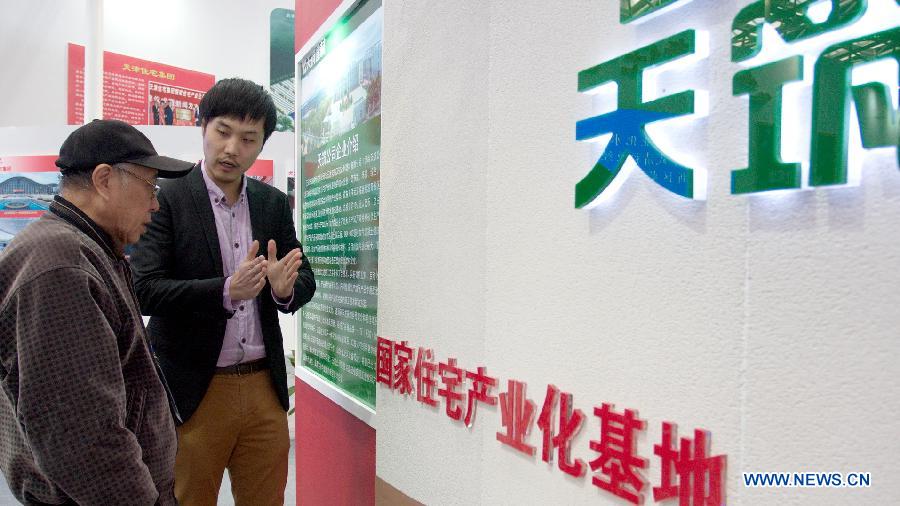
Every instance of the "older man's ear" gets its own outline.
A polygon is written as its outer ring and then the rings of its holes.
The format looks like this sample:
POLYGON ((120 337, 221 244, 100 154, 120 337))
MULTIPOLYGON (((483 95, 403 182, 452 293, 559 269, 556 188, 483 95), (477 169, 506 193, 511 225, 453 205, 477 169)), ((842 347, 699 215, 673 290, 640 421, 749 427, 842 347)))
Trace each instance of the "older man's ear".
POLYGON ((96 166, 91 175, 91 179, 95 192, 99 194, 104 200, 110 200, 111 183, 113 168, 111 165, 103 163, 96 166))

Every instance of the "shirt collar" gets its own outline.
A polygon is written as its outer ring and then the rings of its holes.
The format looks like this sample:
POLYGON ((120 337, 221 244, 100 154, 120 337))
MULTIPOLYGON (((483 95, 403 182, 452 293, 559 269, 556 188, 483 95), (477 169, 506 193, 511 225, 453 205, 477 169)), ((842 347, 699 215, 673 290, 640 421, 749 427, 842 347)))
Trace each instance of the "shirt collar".
MULTIPOLYGON (((216 203, 221 203, 224 205, 228 205, 227 200, 223 191, 208 175, 205 165, 205 160, 201 160, 201 173, 210 198, 214 198, 216 203)), ((239 194, 238 203, 244 202, 246 198, 247 178, 242 175, 242 182, 241 189, 239 194)))
POLYGON ((114 258, 122 258, 122 255, 117 253, 114 244, 110 235, 105 231, 93 220, 74 204, 70 202, 60 195, 56 195, 50 205, 49 210, 87 235, 101 246, 108 254, 114 258))

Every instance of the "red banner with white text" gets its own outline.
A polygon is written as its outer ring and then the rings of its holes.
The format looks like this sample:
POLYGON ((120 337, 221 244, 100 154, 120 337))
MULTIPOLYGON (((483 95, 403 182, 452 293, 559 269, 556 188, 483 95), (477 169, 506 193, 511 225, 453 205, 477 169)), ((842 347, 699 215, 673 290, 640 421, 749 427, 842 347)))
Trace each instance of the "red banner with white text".
POLYGON ((67 124, 72 125, 80 125, 84 123, 85 67, 85 47, 80 45, 69 43, 67 51, 68 51, 67 66, 68 71, 67 94, 67 124))
POLYGON ((117 119, 135 125, 199 126, 199 102, 216 81, 214 75, 104 51, 103 108, 104 119, 117 119))

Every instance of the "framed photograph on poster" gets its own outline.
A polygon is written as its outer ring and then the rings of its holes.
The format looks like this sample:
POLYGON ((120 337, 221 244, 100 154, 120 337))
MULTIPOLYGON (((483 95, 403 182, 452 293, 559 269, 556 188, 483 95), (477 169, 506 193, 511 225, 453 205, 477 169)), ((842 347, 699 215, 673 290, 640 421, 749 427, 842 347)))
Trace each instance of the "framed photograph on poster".
POLYGON ((60 174, 55 162, 57 155, 37 155, 35 156, 0 156, 0 254, 18 232, 24 229, 27 225, 41 217, 48 209, 50 203, 58 192, 60 174))
POLYGON ((381 0, 363 0, 343 3, 296 56, 297 184, 298 233, 316 276, 317 292, 312 301, 303 307, 297 320, 299 356, 296 375, 368 424, 372 424, 375 407, 377 324, 381 113, 381 92, 383 13, 381 0))

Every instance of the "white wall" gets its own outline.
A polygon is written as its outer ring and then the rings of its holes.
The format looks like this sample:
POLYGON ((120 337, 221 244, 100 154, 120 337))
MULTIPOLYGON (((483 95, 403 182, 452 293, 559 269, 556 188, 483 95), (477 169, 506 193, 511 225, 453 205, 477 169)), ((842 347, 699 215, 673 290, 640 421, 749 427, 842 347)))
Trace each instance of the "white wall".
MULTIPOLYGON (((489 112, 491 89, 489 85, 490 5, 484 2, 429 2, 427 7, 410 2, 385 2, 382 96, 382 138, 378 325, 379 335, 407 339, 414 345, 429 345, 459 359, 465 365, 485 357, 486 304, 490 301, 485 252, 491 243, 486 202, 489 197, 489 140, 494 126, 489 112)), ((408 494, 428 504, 457 503, 480 504, 482 485, 481 453, 483 423, 476 423, 474 435, 453 426, 440 408, 440 414, 383 394, 379 387, 376 402, 376 473, 408 494)), ((487 445, 485 453, 495 450, 487 445)))
POLYGON ((217 80, 229 77, 240 77, 252 80, 267 87, 269 83, 269 22, 271 10, 277 8, 295 9, 293 0, 269 0, 249 2, 238 0, 157 0, 153 1, 115 0, 104 0, 104 34, 106 50, 189 69, 214 74, 217 80))
POLYGON ((0 5, 0 61, 3 67, 3 77, 0 81, 0 95, 3 99, 3 105, 0 109, 0 126, 64 125, 67 121, 66 111, 67 91, 67 43, 86 44, 89 38, 90 14, 87 0, 67 0, 63 1, 39 0, 24 2, 12 0, 1 0, 0 5))
MULTIPOLYGON (((727 493, 728 504, 892 504, 900 501, 900 481, 892 479, 900 446, 897 433, 900 410, 900 293, 900 174, 894 149, 865 152, 861 186, 770 195, 730 195, 730 172, 747 165, 747 100, 731 96, 731 78, 741 67, 729 61, 730 21, 746 1, 696 2, 637 26, 618 24, 618 2, 567 1, 417 2, 396 0, 385 4, 379 334, 435 348, 441 361, 452 355, 470 369, 483 364, 504 383, 510 377, 528 382, 529 396, 540 408, 548 382, 570 392, 588 419, 572 446, 576 458, 595 459, 587 444, 600 435, 591 407, 606 402, 637 410, 649 424, 636 446, 650 462, 646 504, 653 503, 650 488, 659 484, 659 462, 651 447, 660 442, 662 421, 678 422, 680 437, 702 427, 712 433, 711 454, 728 454, 727 493), (575 121, 599 114, 606 101, 577 93, 577 72, 688 28, 707 28, 712 42, 711 57, 692 68, 663 75, 660 88, 668 94, 692 87, 709 90, 712 116, 669 133, 669 145, 709 171, 708 201, 690 202, 668 193, 636 169, 612 202, 589 211, 572 208, 574 186, 596 161, 599 147, 574 141, 575 121), (873 484, 869 489, 748 489, 739 482, 743 471, 871 471, 873 484)), ((573 480, 537 457, 531 460, 499 444, 493 435, 502 429, 499 409, 480 409, 474 431, 467 431, 438 412, 378 387, 377 475, 414 498, 429 504, 624 504, 585 479, 573 480)), ((529 441, 540 449, 540 431, 534 426, 529 441)))

